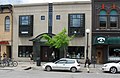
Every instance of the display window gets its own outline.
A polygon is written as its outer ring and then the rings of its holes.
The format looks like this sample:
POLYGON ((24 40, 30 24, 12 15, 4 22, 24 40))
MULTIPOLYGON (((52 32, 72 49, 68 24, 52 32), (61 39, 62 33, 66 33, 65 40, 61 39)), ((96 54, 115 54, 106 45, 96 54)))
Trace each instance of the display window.
POLYGON ((108 60, 112 61, 116 60, 120 60, 120 47, 111 47, 113 46, 109 47, 109 56, 108 60))

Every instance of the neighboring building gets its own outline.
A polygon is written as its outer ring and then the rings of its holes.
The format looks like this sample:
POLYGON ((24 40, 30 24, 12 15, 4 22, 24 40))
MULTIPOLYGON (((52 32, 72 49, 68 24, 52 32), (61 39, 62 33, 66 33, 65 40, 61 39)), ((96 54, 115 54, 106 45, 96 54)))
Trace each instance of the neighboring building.
POLYGON ((92 44, 92 59, 97 61, 95 62, 97 63, 104 63, 110 61, 115 61, 120 60, 120 0, 92 0, 92 20, 93 18, 92 23, 92 41, 93 39, 92 44))
POLYGON ((13 17, 12 19, 13 14, 12 9, 12 5, 0 5, 0 56, 4 57, 3 56, 3 53, 6 53, 7 55, 7 57, 11 58, 12 56, 12 26, 13 22, 12 24, 13 20, 12 22, 13 17))
MULTIPOLYGON (((52 49, 48 47, 48 46, 44 44, 44 40, 37 41, 38 38, 41 38, 41 35, 44 34, 48 34, 52 36, 54 36, 54 34, 56 34, 60 32, 65 28, 68 30, 68 35, 72 35, 75 34, 76 36, 70 43, 68 48, 68 52, 71 57, 72 58, 76 58, 78 54, 78 58, 82 59, 80 60, 83 61, 84 61, 86 57, 86 53, 87 37, 85 31, 86 29, 90 29, 91 31, 91 2, 89 1, 81 1, 77 2, 66 2, 50 3, 32 4, 27 4, 15 5, 14 7, 13 26, 13 53, 13 57, 18 60, 26 60, 27 62, 30 53, 33 52, 34 54, 35 59, 41 57, 39 58, 43 61, 51 61, 51 56, 54 55, 56 59, 62 57, 59 51, 58 50, 54 50, 56 52, 53 52, 53 48, 52 49)), ((91 33, 89 33, 88 51, 88 55, 91 59, 91 33)))

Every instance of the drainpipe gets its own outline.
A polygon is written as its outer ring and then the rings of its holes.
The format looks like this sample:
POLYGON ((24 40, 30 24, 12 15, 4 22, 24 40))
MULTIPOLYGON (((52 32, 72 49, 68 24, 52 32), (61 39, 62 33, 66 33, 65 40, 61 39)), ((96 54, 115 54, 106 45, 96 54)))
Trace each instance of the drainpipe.
POLYGON ((14 5, 12 5, 11 13, 11 57, 14 57, 12 55, 13 55, 12 51, 13 53, 13 15, 14 5))

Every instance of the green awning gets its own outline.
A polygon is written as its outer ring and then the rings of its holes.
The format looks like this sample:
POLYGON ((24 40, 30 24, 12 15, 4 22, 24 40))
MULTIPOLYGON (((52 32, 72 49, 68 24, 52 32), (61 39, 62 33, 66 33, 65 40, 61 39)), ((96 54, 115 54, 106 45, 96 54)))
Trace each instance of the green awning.
POLYGON ((94 44, 108 44, 107 37, 105 36, 95 36, 93 40, 94 40, 93 43, 94 44))
POLYGON ((110 37, 106 40, 108 40, 108 44, 120 44, 120 37, 110 37))
POLYGON ((120 37, 112 37, 100 36, 95 36, 93 40, 94 40, 93 43, 94 44, 103 44, 101 45, 108 44, 119 44, 120 46, 120 37))

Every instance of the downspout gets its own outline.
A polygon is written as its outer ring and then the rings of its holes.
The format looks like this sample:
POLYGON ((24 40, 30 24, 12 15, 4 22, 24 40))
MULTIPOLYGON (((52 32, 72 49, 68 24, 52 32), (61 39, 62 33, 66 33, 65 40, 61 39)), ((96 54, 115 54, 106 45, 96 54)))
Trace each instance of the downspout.
POLYGON ((12 4, 11 13, 11 56, 13 59, 13 12, 14 6, 12 4))

